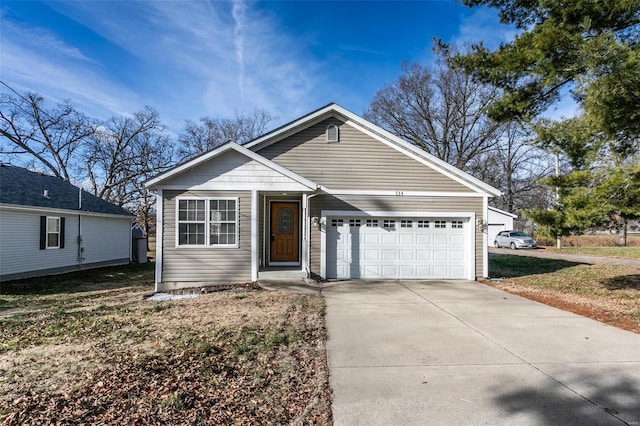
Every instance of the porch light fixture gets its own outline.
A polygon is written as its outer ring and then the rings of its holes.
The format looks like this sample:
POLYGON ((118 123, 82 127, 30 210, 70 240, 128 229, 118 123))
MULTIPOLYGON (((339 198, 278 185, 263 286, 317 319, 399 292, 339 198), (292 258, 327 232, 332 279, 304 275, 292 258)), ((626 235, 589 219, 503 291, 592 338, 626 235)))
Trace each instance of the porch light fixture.
POLYGON ((321 223, 320 219, 316 216, 315 216, 311 218, 311 221, 314 226, 317 226, 318 230, 321 230, 321 223))
POLYGON ((480 219, 479 218, 476 222, 478 227, 480 230, 484 231, 488 228, 488 224, 486 220, 480 219))

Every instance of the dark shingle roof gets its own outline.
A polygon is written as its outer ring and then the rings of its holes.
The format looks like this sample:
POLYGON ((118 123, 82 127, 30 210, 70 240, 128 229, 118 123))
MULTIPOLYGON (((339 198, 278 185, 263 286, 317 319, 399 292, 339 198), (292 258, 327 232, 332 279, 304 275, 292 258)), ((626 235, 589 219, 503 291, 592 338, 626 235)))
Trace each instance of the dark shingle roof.
POLYGON ((0 164, 0 204, 6 204, 70 210, 119 215, 134 216, 129 212, 83 190, 82 195, 82 207, 79 209, 79 188, 57 177, 34 172, 13 165, 0 164), (43 196, 46 189, 48 196, 43 196))

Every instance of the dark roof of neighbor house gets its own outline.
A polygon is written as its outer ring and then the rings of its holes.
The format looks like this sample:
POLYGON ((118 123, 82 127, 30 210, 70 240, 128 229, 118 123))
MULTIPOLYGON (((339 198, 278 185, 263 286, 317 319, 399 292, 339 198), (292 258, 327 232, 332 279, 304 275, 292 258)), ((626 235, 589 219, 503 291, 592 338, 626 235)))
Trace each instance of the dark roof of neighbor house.
POLYGON ((124 209, 82 190, 82 200, 81 205, 79 209, 79 188, 57 177, 35 172, 16 166, 4 164, 0 164, 0 204, 5 204, 47 208, 117 215, 134 216, 124 209))

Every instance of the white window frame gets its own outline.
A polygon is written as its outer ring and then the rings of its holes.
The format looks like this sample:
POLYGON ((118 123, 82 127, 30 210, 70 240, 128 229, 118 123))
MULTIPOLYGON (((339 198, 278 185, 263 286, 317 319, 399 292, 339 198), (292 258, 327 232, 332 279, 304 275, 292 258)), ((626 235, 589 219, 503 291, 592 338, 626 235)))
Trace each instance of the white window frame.
POLYGON ((61 231, 61 218, 56 216, 46 216, 46 242, 45 249, 60 249, 61 231), (57 234, 58 236, 57 241, 57 245, 53 246, 54 245, 49 245, 49 234, 57 234), (49 227, 49 221, 53 219, 57 221, 57 231, 51 231, 49 227))
POLYGON ((185 248, 214 249, 239 248, 239 230, 240 226, 239 219, 239 212, 240 208, 239 197, 178 197, 176 200, 175 213, 176 211, 175 224, 175 247, 180 249, 185 248), (236 206, 235 211, 235 218, 233 222, 228 220, 219 223, 235 223, 235 243, 231 244, 211 244, 211 231, 210 227, 213 222, 211 219, 211 201, 234 201, 236 206), (205 231, 205 235, 204 244, 180 244, 180 223, 204 223, 205 231), (205 217, 204 221, 184 221, 179 220, 179 210, 180 201, 204 201, 205 205, 205 217))
POLYGON ((339 137, 339 129, 337 125, 333 124, 329 124, 326 128, 325 132, 326 136, 326 142, 329 143, 338 143, 340 138, 339 137), (330 132, 331 130, 335 130, 335 137, 333 138, 330 137, 330 132))

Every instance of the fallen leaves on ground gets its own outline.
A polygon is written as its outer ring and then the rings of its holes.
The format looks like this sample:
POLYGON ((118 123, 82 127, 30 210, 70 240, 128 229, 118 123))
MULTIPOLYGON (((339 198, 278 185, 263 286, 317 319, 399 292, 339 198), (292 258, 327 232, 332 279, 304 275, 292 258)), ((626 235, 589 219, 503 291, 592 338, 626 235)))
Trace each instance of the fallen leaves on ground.
POLYGON ((244 293, 208 294, 195 299, 157 303, 142 301, 121 306, 100 307, 88 311, 31 313, 4 320, 0 325, 8 343, 0 356, 0 397, 0 418, 6 425, 39 424, 331 424, 331 402, 325 349, 324 302, 320 296, 304 295, 249 290, 244 293), (37 330, 46 327, 56 331, 42 337, 37 330))

